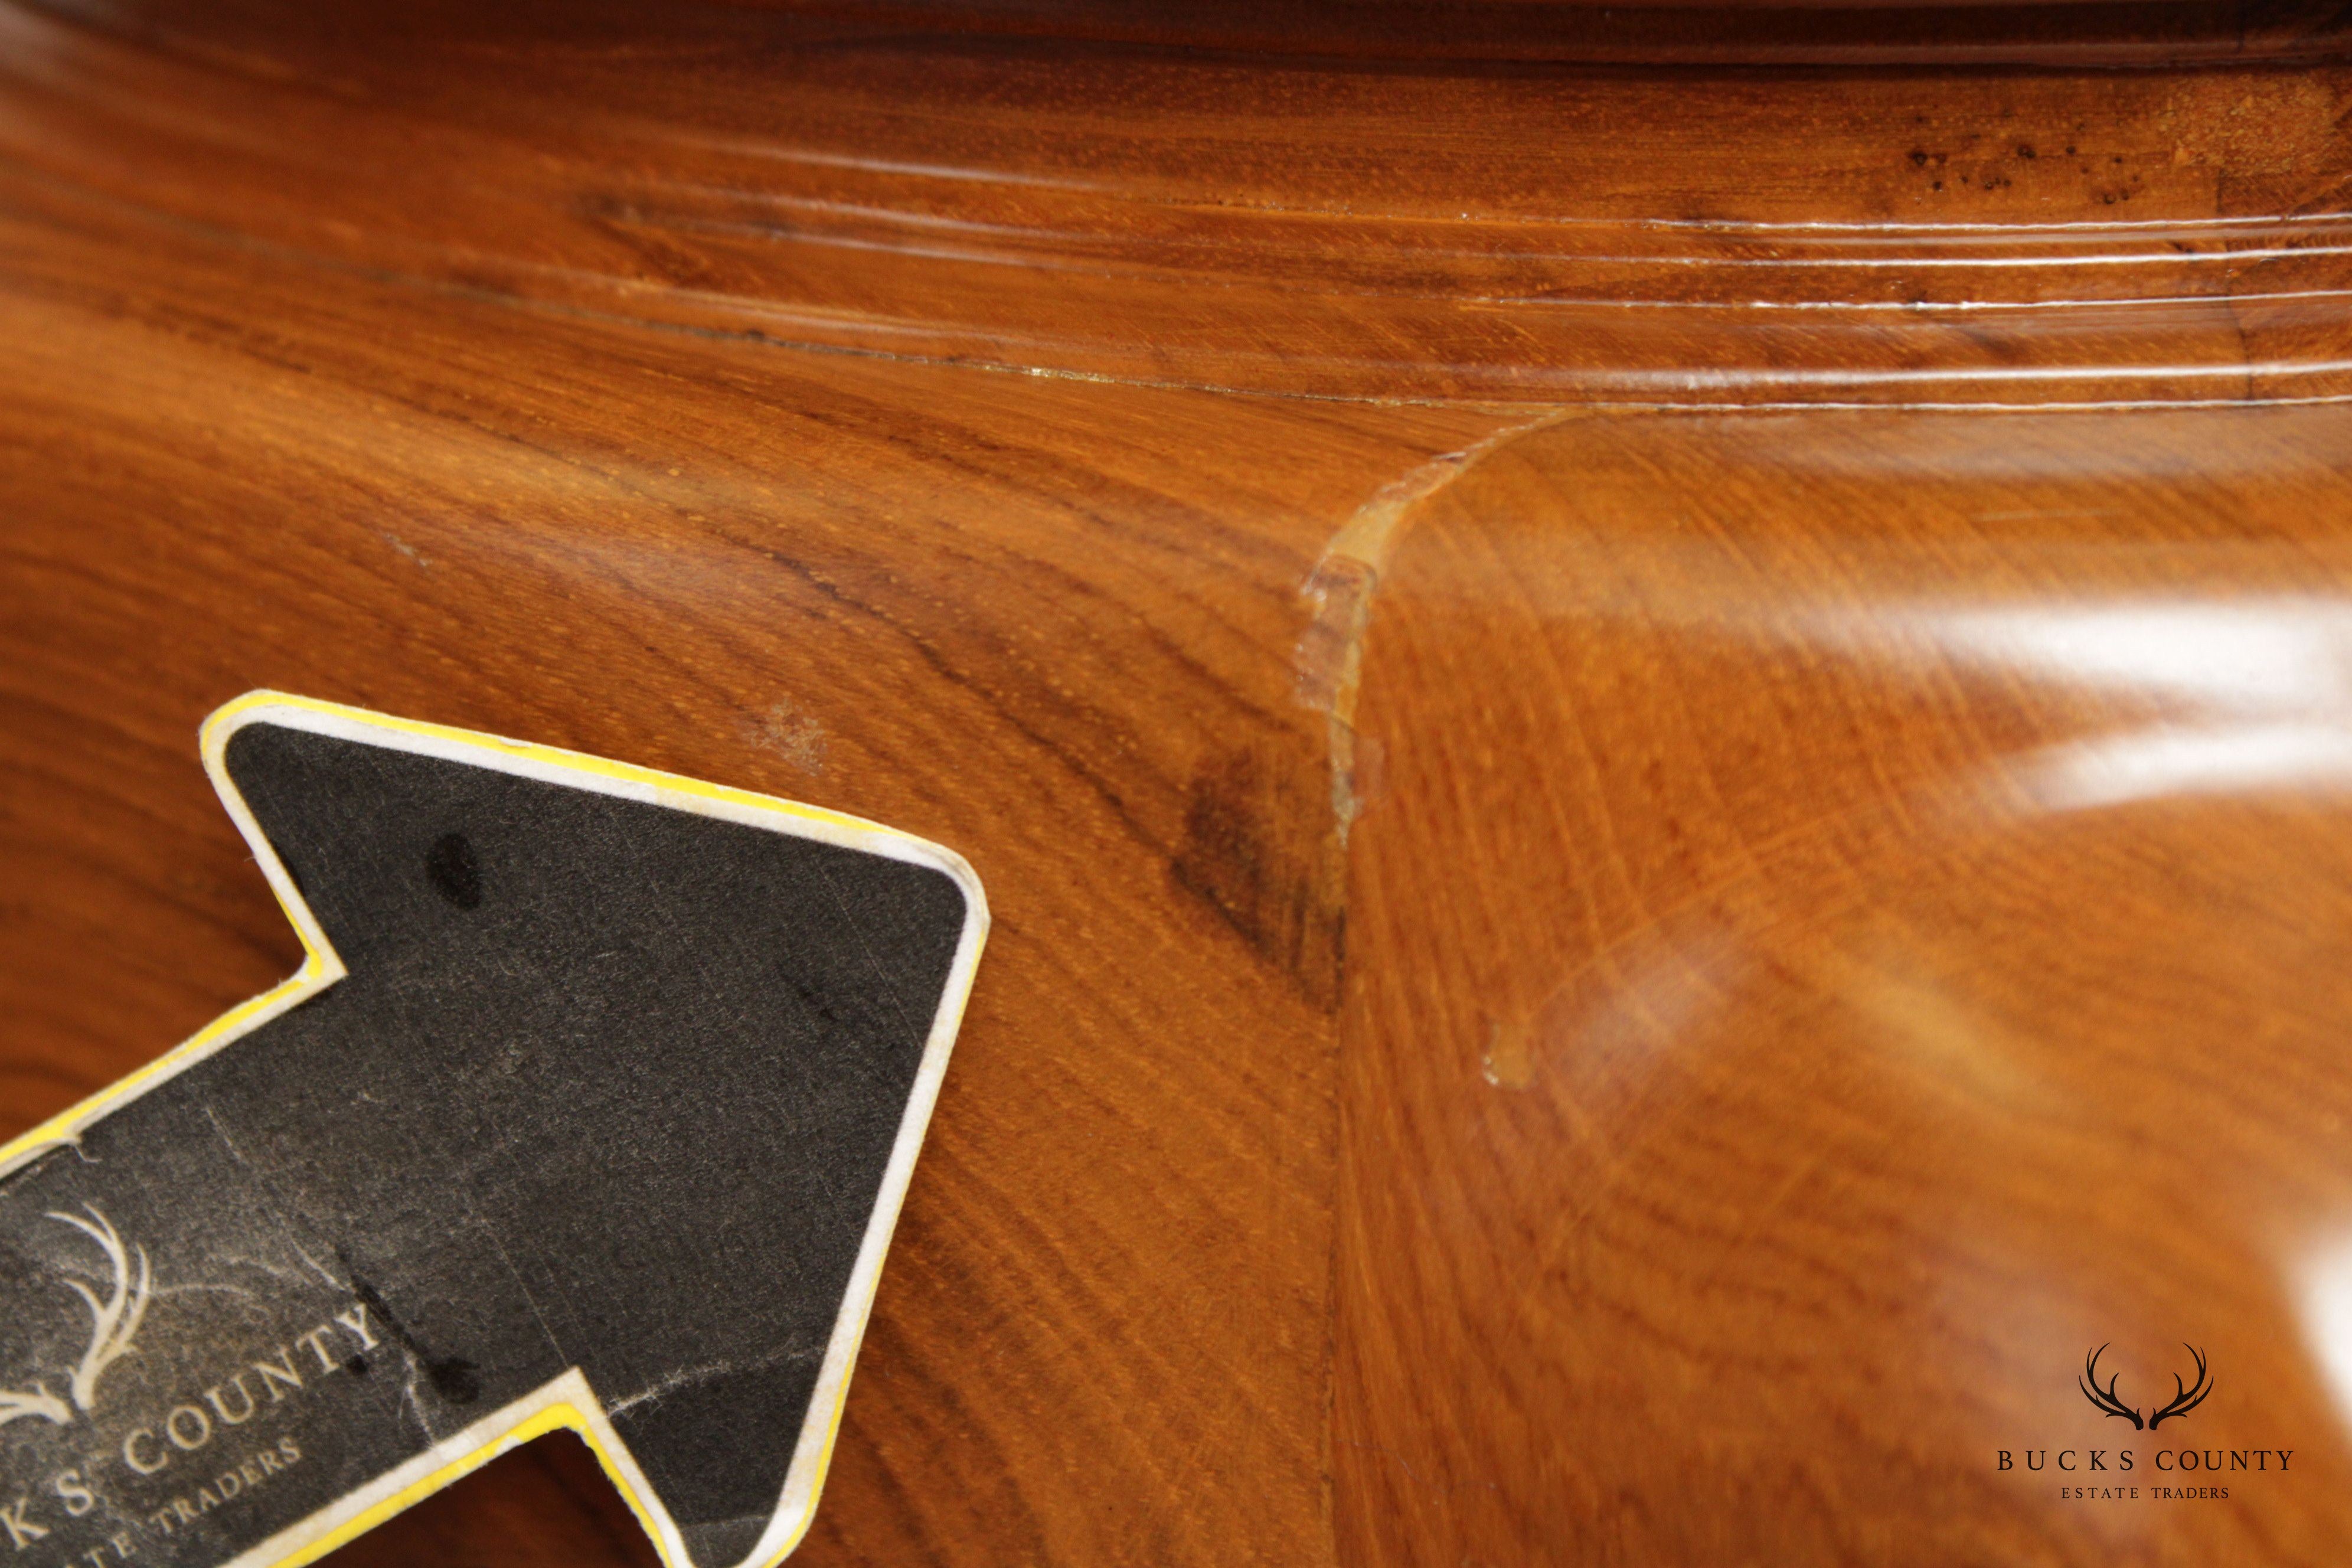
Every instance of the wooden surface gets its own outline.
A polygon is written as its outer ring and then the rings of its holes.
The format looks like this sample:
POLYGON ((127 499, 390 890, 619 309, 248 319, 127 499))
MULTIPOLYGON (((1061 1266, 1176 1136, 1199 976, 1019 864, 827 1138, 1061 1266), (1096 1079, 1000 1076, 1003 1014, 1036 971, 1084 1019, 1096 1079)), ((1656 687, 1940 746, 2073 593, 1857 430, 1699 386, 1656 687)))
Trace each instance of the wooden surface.
MULTIPOLYGON (((2348 278, 2338 121, 2349 67, 2260 61, 2184 70, 1683 68, 1332 59, 1347 38, 1301 40, 1301 54, 919 30, 730 7, 593 4, 415 8, 153 2, 0 11, 0 150, 30 189, 95 210, 137 210, 182 237, 558 311, 782 343, 1137 382, 1378 400, 2011 403, 2340 395, 2352 387, 2335 331, 2348 278)), ((1412 37, 1453 37, 1436 12, 1412 37)))
MULTIPOLYGON (((2347 687, 2342 76, 2321 14, 1842 16, 1835 68, 1790 68, 1799 34, 1597 33, 1555 8, 1509 15, 1148 12, 280 6, 0 7, 0 1119, 21 1128, 101 1086, 288 971, 296 948, 194 759, 201 715, 259 685, 607 754, 870 816, 961 850, 988 885, 996 931, 889 1264, 814 1532, 810 1564, 2338 1563, 2352 1527, 2343 1432, 2352 1399, 2352 1080, 2344 1076, 2347 687), (2092 1508, 1993 1455, 2118 1441, 2074 1384, 2098 1342, 2127 1389, 2161 1392, 2183 1339, 2211 1352, 2217 1392, 2169 1440, 2295 1450, 2294 1471, 2196 1508, 2092 1508)), ((652 1554, 568 1438, 511 1457, 345 1551, 348 1563, 646 1563, 652 1554)))
POLYGON ((2342 679, 2352 665, 2352 499, 2341 414, 2328 409, 2117 415, 1574 419, 1491 455, 1423 507, 1381 596, 1357 721, 1385 759, 1386 795, 1355 828, 1345 1058, 1335 1465, 1345 1563, 2333 1563, 2352 1533, 2344 1364, 2352 1169, 2344 937, 2352 928, 2352 737, 2342 679), (2294 1450, 2287 1477, 2228 1474, 2229 1501, 2060 1500, 2057 1474, 2000 1474, 1999 1450, 2137 1447, 2143 1470, 2171 1443, 2294 1450), (2168 1398, 2189 1341, 2218 1358, 2211 1397, 2187 1420, 2133 1434, 2088 1405, 2073 1373, 2100 1343, 2143 1412, 2168 1398))

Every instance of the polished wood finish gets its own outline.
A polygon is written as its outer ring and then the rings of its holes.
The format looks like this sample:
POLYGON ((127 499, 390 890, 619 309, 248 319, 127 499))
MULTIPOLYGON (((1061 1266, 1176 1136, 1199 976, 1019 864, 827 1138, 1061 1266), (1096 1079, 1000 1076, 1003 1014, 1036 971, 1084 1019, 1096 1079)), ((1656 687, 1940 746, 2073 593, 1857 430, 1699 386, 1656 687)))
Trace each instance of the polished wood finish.
POLYGON ((2341 10, 2312 0, 1451 0, 1442 7, 1410 5, 1334 5, 1309 0, 1195 0, 1184 5, 1104 5, 1089 0, 1003 0, 980 6, 956 0, 742 0, 746 5, 835 19, 969 36, 1254 53, 1370 61, 1575 64, 2167 65, 2341 60, 2347 37, 2341 10))
POLYGON ((2341 679, 2352 658, 2352 496, 2336 410, 2145 415, 1572 419, 1498 450, 1418 509, 1380 599, 1357 723, 1384 758, 1385 795, 1354 827, 1337 1345, 1341 1561, 1367 1563, 2334 1563, 2351 1528, 2341 1335, 2352 1322, 2352 1079, 2345 1075, 2343 932, 2352 921, 2352 736, 2341 679), (2090 1408, 2072 1375, 2092 1346, 2114 1341, 2126 1389, 2166 1397, 2187 1340, 2235 1369, 2189 1421, 2135 1435, 2090 1408), (2235 1482, 2230 1502, 2060 1501, 2056 1487, 2120 1478, 2000 1473, 1998 1451, 2133 1447, 2142 1483, 2235 1482), (2292 1449, 2288 1476, 2158 1477, 2153 1455, 2171 1444, 2292 1449))
MULTIPOLYGON (((861 1360, 807 1563, 2334 1563, 2352 1528, 2333 1326, 2352 1319, 2343 995, 2346 509, 2343 78, 2327 15, 2080 7, 1754 14, 1731 30, 1555 8, 1202 11, 184 5, 0 7, 0 1115, 23 1127, 115 1078, 290 968, 296 947, 195 764, 194 725, 219 700, 261 685, 600 752, 871 816, 965 852, 988 886, 996 929, 861 1360), (2211 1351, 2219 1383, 2183 1439, 2295 1450, 2295 1473, 2196 1511, 2096 1512, 1992 1456, 2117 1439, 2074 1388, 2081 1355, 2105 1339, 2129 1389, 2159 1389, 2183 1338, 2211 1351)), ((339 1562, 648 1563, 570 1447, 515 1456, 354 1546, 339 1562)))
POLYGON ((0 11, 0 152, 37 189, 132 209, 247 248, 557 310, 773 342, 1145 383, 1381 400, 2006 403, 2335 395, 2352 388, 2336 330, 2348 280, 2338 121, 2345 67, 2244 64, 2182 71, 1710 68, 1668 72, 1524 62, 1409 68, 1395 62, 926 31, 727 7, 555 5, 449 10, 261 5, 187 5, 0 11))
POLYGON ((811 1553, 856 1561, 1219 1563, 1242 1531, 1270 1561, 1312 1559, 1321 1546, 1338 924, 1320 717, 1292 695, 1299 587, 1338 518, 1316 475, 1408 468, 1484 430, 1486 416, 1090 386, 647 335, 331 275, 270 294, 265 318, 220 332, 282 278, 234 256, 211 273, 176 258, 168 296, 134 308, 80 286, 131 238, 43 237, 47 275, 0 299, 14 376, 0 396, 9 543, 12 893, 5 1005, 26 1025, 12 1112, 26 1123, 110 1079, 292 966, 293 942, 195 766, 192 726, 226 693, 268 685, 552 742, 853 810, 957 847, 987 881, 996 923, 918 1184, 901 1226, 811 1553))

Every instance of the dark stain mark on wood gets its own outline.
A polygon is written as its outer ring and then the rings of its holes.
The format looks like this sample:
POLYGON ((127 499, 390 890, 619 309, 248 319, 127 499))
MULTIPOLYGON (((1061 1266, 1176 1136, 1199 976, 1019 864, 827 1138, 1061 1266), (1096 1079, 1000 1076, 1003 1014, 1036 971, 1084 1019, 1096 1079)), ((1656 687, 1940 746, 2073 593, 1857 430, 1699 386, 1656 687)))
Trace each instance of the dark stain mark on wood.
POLYGON ((1342 863, 1331 847, 1326 782, 1314 757, 1272 760, 1260 749, 1229 752, 1204 764, 1188 788, 1182 843, 1170 864, 1176 883, 1209 904, 1267 961, 1287 971, 1318 1008, 1336 1007, 1341 942, 1339 873, 1342 863))

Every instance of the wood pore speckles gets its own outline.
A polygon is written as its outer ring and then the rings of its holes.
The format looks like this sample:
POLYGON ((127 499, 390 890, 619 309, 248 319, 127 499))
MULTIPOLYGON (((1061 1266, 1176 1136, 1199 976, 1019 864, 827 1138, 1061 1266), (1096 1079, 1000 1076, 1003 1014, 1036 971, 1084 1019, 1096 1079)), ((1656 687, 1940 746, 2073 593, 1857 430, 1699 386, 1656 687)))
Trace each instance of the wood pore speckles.
MULTIPOLYGON (((2345 79, 2312 16, 2319 58, 2286 68, 2246 13, 2231 12, 2238 61, 2133 72, 2063 46, 2003 72, 1969 29, 2073 18, 2128 34, 2104 7, 1853 8, 1872 27, 1910 9, 1911 42, 1871 67, 1796 69, 1769 48, 1644 71, 1562 45, 1538 63, 1494 36, 1491 58, 1461 60, 1457 14, 1389 6, 1387 58, 1354 58, 1345 17, 1286 14, 1305 33, 1285 55, 1221 42, 1213 12, 1185 43, 1121 42, 1116 7, 1047 32, 739 6, 299 7, 271 0, 236 9, 152 0, 61 15, 22 5, 0 10, 0 143, 31 200, 68 191, 255 247, 544 307, 799 344, 1141 382, 1356 397, 1668 403, 2190 400, 2345 391, 2335 327, 2346 285, 2337 109, 2345 79), (1394 58, 1418 26, 1423 64, 1394 58)), ((1572 5, 1508 7, 1534 35, 1614 14, 1572 5)), ((2135 11, 2144 42, 2161 50, 2162 20, 2135 11)), ((1772 12, 1785 30, 1840 8, 1772 12)))

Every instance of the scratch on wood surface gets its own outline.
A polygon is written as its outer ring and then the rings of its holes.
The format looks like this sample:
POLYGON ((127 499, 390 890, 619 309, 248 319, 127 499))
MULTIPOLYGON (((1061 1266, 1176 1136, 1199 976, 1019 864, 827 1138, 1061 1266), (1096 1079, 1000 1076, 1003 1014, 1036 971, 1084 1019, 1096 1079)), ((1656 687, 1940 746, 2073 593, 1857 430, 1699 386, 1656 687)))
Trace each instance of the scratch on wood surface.
POLYGON ((1470 446, 1432 458, 1376 491, 1333 535, 1301 590, 1313 606, 1313 616, 1294 657, 1297 698, 1302 705, 1326 713, 1328 727, 1331 804, 1337 837, 1342 847, 1364 799, 1363 779, 1375 759, 1359 742, 1353 724, 1374 593, 1401 540, 1429 500, 1510 442, 1566 419, 1574 410, 1553 408, 1533 418, 1502 426, 1470 446))
POLYGON ((789 700, 777 700, 762 711, 739 719, 738 729, 747 741, 778 756, 799 772, 814 776, 824 773, 828 735, 820 721, 800 710, 789 700))

